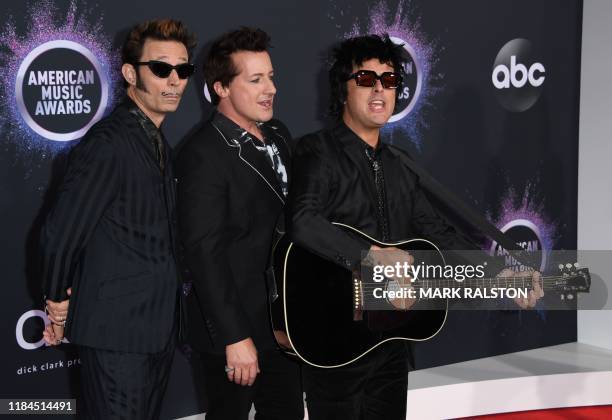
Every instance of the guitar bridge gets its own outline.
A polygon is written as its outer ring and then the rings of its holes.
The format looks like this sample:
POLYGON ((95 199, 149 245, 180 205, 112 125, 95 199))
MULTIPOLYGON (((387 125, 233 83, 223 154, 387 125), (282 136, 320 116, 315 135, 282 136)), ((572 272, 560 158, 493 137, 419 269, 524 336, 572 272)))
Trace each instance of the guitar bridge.
POLYGON ((362 305, 363 301, 362 296, 362 291, 361 282, 358 278, 354 278, 353 281, 353 308, 356 310, 362 309, 362 305))
POLYGON ((359 321, 363 320, 363 314, 362 310, 363 304, 363 297, 361 281, 357 278, 353 278, 353 321, 359 321))

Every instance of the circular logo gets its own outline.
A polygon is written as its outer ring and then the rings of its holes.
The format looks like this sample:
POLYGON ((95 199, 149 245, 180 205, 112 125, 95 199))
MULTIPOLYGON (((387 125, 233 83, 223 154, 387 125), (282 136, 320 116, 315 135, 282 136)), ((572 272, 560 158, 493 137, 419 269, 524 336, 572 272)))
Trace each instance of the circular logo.
POLYGON ((81 138, 94 123, 102 117, 108 101, 108 80, 103 72, 99 61, 91 51, 76 42, 64 40, 54 40, 45 43, 32 50, 25 58, 18 69, 15 90, 18 108, 24 120, 30 128, 43 137, 56 141, 68 141, 81 138))
POLYGON ((210 103, 212 103, 212 101, 210 93, 206 83, 204 83, 203 93, 206 100, 210 103))
POLYGON ((399 38, 393 36, 389 38, 397 45, 402 45, 406 52, 405 56, 405 60, 402 65, 402 69, 401 73, 403 81, 396 105, 393 114, 388 122, 395 122, 403 118, 408 115, 415 105, 421 90, 422 80, 422 72, 414 49, 406 42, 399 38))
POLYGON ((546 75, 545 66, 540 62, 536 61, 532 48, 531 42, 525 39, 517 38, 506 43, 499 52, 494 62, 492 74, 492 81, 499 103, 506 109, 513 112, 522 112, 532 107, 541 95, 546 75))
POLYGON ((40 310, 31 310, 26 312, 18 319, 15 332, 18 345, 25 350, 32 350, 46 345, 41 332, 50 322, 44 312, 40 310), (32 319, 35 321, 30 321, 32 319))
MULTIPOLYGON (((521 247, 528 252, 539 252, 541 256, 539 271, 544 271, 546 264, 546 253, 542 245, 542 241, 540 231, 536 225, 530 221, 525 219, 516 219, 503 226, 500 230, 509 236, 516 243, 521 247)), ((494 256, 504 256, 506 260, 506 266, 516 271, 524 271, 527 269, 522 264, 510 256, 508 252, 500 245, 493 241, 490 251, 490 254, 494 256)))

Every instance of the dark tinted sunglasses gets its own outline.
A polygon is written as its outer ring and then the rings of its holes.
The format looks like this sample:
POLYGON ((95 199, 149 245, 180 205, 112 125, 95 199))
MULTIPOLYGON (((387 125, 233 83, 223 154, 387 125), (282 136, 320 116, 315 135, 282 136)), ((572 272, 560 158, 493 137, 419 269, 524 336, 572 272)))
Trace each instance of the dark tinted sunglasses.
POLYGON ((172 70, 176 70, 179 79, 186 79, 190 77, 194 73, 195 69, 194 65, 190 63, 184 63, 173 66, 165 62, 161 61, 151 60, 153 61, 141 62, 134 63, 137 65, 144 65, 148 66, 152 73, 158 77, 163 78, 167 78, 171 74, 172 70))
POLYGON ((380 80, 383 88, 392 89, 396 89, 402 84, 402 76, 393 72, 385 72, 380 75, 371 70, 360 70, 350 75, 347 80, 355 79, 357 86, 366 87, 372 87, 376 84, 376 80, 380 80))

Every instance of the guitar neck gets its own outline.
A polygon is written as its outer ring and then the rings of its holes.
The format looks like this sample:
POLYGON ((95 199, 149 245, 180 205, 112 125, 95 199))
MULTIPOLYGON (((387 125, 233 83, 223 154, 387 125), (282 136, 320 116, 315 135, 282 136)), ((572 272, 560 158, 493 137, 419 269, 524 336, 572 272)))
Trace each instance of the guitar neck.
MULTIPOLYGON (((464 287, 486 289, 501 288, 530 288, 532 285, 532 277, 512 276, 510 277, 492 277, 473 279, 467 279, 459 281, 455 279, 419 279, 410 285, 414 288, 436 288, 449 287, 462 288, 464 287)), ((545 291, 557 288, 558 284, 565 281, 567 278, 563 276, 541 276, 540 281, 542 286, 545 291)))

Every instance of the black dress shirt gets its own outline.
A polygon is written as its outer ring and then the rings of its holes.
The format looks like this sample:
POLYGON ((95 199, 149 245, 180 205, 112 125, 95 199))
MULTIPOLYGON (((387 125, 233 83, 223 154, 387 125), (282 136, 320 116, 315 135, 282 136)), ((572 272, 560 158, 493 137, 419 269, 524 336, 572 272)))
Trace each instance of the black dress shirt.
POLYGON ((442 249, 476 249, 475 244, 460 234, 435 211, 420 186, 418 177, 402 163, 396 153, 405 153, 394 146, 380 143, 375 151, 344 124, 340 123, 336 127, 306 136, 297 144, 293 162, 292 183, 289 201, 290 234, 293 241, 326 258, 352 269, 358 269, 363 253, 370 248, 370 244, 347 233, 330 222, 337 222, 349 225, 379 240, 398 241, 419 237, 431 240, 442 249))

